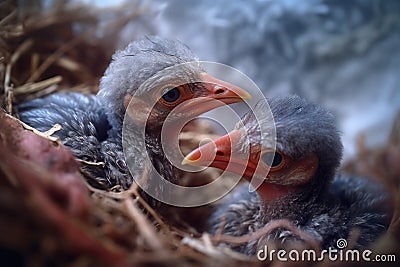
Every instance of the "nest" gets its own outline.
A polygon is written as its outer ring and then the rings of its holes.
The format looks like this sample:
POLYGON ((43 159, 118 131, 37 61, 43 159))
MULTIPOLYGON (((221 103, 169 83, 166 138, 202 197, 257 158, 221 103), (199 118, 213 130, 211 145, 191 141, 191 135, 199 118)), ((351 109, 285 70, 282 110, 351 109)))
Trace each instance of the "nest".
MULTIPOLYGON (((206 217, 207 209, 196 209, 177 212, 181 217, 169 220, 161 216, 142 199, 135 184, 127 191, 95 189, 87 184, 80 173, 79 164, 68 150, 51 137, 52 132, 40 133, 18 121, 15 106, 19 103, 55 92, 68 90, 86 93, 96 93, 98 82, 118 44, 120 30, 128 23, 139 23, 144 18, 154 16, 153 10, 146 5, 136 3, 114 9, 103 10, 88 6, 71 5, 61 2, 54 7, 45 11, 25 6, 25 12, 12 1, 6 1, 0 4, 0 65, 0 95, 1 107, 6 111, 1 113, 0 146, 0 237, 1 265, 11 263, 20 266, 140 266, 148 265, 179 266, 200 266, 217 265, 228 266, 255 265, 276 265, 280 262, 266 263, 229 250, 217 247, 218 241, 241 243, 249 241, 253 236, 233 238, 213 236, 197 231, 190 223, 206 217)), ((392 194, 395 212, 389 232, 374 246, 374 251, 392 253, 399 250, 400 224, 399 220, 400 200, 400 114, 393 126, 392 135, 386 146, 375 149, 366 149, 360 136, 359 156, 345 165, 344 170, 352 173, 370 176, 385 184, 392 194)), ((211 129, 203 123, 196 122, 181 135, 182 149, 188 151, 197 146, 203 135, 212 135, 211 129)), ((279 226, 292 227, 288 221, 282 221, 266 226, 259 235, 279 226)), ((212 180, 220 174, 214 170, 207 170, 203 175, 204 180, 212 180)), ((304 233, 297 233, 314 246, 304 233)))

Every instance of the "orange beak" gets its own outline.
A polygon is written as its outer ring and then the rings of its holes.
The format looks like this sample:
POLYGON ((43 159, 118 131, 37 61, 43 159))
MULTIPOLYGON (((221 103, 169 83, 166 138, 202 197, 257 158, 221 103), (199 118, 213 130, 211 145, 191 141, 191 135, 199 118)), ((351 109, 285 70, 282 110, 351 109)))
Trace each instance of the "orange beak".
POLYGON ((194 117, 211 110, 221 106, 245 101, 251 99, 251 95, 243 89, 230 83, 216 78, 207 73, 204 72, 200 74, 201 82, 208 92, 202 97, 198 97, 191 99, 187 100, 178 106, 176 112, 184 113, 187 116, 192 116, 194 117))
POLYGON ((245 100, 251 100, 251 95, 246 91, 241 88, 230 83, 216 78, 205 72, 200 74, 201 80, 210 93, 209 97, 222 100, 229 101, 233 103, 239 102, 245 100))
POLYGON ((249 155, 243 155, 243 153, 237 153, 233 152, 232 145, 240 143, 241 133, 239 130, 233 130, 228 134, 221 137, 214 141, 201 146, 190 153, 183 159, 182 164, 186 164, 194 166, 208 166, 218 168, 222 170, 226 170, 242 176, 250 180, 257 168, 258 160, 254 161, 249 155))
POLYGON ((206 144, 194 150, 186 156, 182 162, 182 164, 189 164, 195 166, 211 166, 237 174, 249 181, 257 191, 257 192, 261 199, 268 201, 284 196, 295 190, 295 187, 263 182, 264 180, 269 178, 269 169, 262 165, 258 164, 258 157, 253 157, 250 155, 247 159, 235 154, 231 144, 237 144, 240 137, 240 131, 234 130, 228 134, 219 138, 212 142, 206 144), (257 173, 257 176, 253 176, 257 173))
POLYGON ((208 166, 226 170, 239 175, 249 181, 256 190, 260 197, 267 201, 281 197, 297 190, 297 186, 305 183, 313 177, 318 167, 318 157, 314 154, 308 155, 280 170, 271 172, 269 168, 264 164, 259 164, 259 151, 257 154, 251 154, 246 158, 243 152, 236 153, 236 147, 243 141, 240 139, 244 138, 239 130, 233 130, 228 134, 221 137, 214 141, 201 146, 190 153, 183 159, 182 164, 187 164, 195 166, 208 166), (264 181, 278 177, 285 179, 285 178, 293 180, 290 184, 282 184, 271 182, 264 183, 264 181))

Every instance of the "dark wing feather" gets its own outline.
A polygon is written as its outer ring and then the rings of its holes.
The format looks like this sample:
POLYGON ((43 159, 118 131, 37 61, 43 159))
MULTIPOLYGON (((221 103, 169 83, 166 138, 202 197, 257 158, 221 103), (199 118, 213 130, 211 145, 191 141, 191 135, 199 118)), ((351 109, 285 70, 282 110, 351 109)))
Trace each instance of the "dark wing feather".
POLYGON ((330 190, 335 202, 340 202, 343 209, 347 210, 349 215, 348 221, 348 225, 351 229, 354 227, 360 229, 360 235, 357 243, 362 247, 366 246, 369 244, 386 231, 390 223, 392 211, 390 198, 388 193, 385 189, 383 185, 374 182, 365 178, 357 177, 352 177, 343 175, 339 175, 334 178, 330 190))
POLYGON ((112 132, 120 132, 116 129, 112 129, 102 105, 95 95, 86 95, 75 93, 62 93, 50 95, 44 98, 38 98, 22 104, 18 107, 20 119, 24 122, 40 131, 46 131, 57 123, 61 125, 62 129, 54 134, 59 137, 64 145, 70 148, 76 157, 80 159, 92 162, 105 162, 104 166, 87 165, 83 163, 82 167, 88 174, 107 187, 111 187, 116 185, 120 185, 124 188, 128 188, 133 181, 127 169, 119 135, 108 135, 112 132))
POLYGON ((18 106, 20 119, 24 122, 40 131, 46 131, 58 122, 63 128, 55 134, 62 140, 67 137, 80 136, 91 136, 101 141, 106 139, 108 130, 111 128, 106 115, 99 100, 93 95, 86 95, 75 93, 62 93, 50 95, 44 98, 38 98, 22 104, 18 106))

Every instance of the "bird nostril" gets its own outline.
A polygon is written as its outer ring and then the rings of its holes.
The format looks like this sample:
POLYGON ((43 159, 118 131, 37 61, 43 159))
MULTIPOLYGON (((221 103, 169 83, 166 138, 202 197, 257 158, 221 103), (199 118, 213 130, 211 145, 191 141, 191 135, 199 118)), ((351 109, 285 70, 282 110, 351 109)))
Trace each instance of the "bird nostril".
POLYGON ((217 150, 216 153, 217 156, 224 156, 225 154, 223 151, 217 150))
POLYGON ((223 87, 217 85, 213 88, 215 89, 214 93, 217 95, 222 94, 226 91, 225 90, 223 87))

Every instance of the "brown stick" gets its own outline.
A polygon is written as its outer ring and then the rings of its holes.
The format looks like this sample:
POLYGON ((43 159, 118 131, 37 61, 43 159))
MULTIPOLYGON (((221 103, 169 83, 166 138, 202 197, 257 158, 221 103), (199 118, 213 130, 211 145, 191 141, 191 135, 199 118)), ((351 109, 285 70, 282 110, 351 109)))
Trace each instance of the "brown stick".
POLYGON ((131 218, 135 221, 148 244, 155 250, 157 251, 161 251, 163 249, 163 245, 161 241, 158 237, 153 227, 149 226, 152 224, 150 222, 146 220, 146 218, 143 213, 140 212, 132 199, 128 198, 124 200, 124 204, 131 218))

